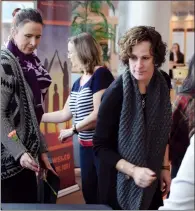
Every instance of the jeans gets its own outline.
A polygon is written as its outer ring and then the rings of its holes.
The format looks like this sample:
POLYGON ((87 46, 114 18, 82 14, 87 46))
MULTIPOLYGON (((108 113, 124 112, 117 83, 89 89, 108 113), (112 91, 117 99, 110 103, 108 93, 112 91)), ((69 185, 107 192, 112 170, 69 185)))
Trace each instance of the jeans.
POLYGON ((80 146, 80 158, 81 176, 82 188, 83 196, 85 200, 86 204, 98 204, 98 176, 97 178, 98 172, 98 161, 93 151, 93 147, 85 147, 81 145, 80 146))

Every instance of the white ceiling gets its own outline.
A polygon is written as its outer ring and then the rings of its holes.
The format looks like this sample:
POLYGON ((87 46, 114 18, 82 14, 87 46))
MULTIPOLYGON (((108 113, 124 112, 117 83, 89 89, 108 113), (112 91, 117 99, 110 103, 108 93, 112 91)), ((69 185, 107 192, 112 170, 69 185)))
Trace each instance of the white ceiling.
MULTIPOLYGON (((194 10, 195 4, 194 6, 194 1, 181 1, 171 0, 172 3, 171 4, 172 13, 175 14, 176 12, 178 16, 186 16, 189 12, 194 15, 194 10)), ((112 1, 112 2, 114 5, 116 9, 118 6, 118 1, 112 1)))

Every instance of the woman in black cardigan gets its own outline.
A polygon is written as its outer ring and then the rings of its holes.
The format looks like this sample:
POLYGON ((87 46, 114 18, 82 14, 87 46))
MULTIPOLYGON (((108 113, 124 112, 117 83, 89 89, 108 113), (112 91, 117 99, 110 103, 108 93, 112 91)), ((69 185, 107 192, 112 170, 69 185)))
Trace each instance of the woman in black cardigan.
POLYGON ((178 43, 174 43, 172 47, 172 50, 171 51, 169 60, 173 62, 176 67, 178 64, 183 65, 184 63, 184 55, 185 54, 181 53, 179 44, 178 43))
POLYGON ((179 44, 178 43, 174 43, 171 50, 169 58, 169 65, 170 67, 169 74, 172 79, 173 75, 172 70, 173 69, 177 67, 184 66, 184 55, 185 54, 181 53, 179 44))
POLYGON ((98 176, 100 203, 109 205, 114 209, 125 209, 129 210, 148 209, 158 209, 162 204, 162 196, 168 192, 170 185, 170 177, 168 157, 168 148, 167 146, 171 123, 171 105, 168 87, 162 74, 160 73, 159 68, 165 60, 166 44, 162 43, 161 35, 152 27, 139 26, 130 29, 119 41, 120 53, 120 57, 124 65, 124 73, 115 81, 110 86, 106 91, 103 97, 99 111, 94 139, 94 151, 99 160, 98 176))

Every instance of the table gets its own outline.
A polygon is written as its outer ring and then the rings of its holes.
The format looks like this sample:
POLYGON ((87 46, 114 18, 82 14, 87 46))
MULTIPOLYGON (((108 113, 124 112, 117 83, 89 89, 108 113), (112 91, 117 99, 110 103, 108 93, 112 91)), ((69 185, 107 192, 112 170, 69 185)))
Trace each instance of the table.
POLYGON ((1 206, 1 210, 112 210, 112 208, 108 206, 99 204, 63 204, 22 204, 6 203, 2 203, 1 206))

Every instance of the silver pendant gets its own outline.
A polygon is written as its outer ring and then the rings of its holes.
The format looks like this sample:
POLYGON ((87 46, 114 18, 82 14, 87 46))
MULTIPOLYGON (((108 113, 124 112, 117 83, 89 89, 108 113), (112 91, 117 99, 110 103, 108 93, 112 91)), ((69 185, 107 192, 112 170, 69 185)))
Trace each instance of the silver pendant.
POLYGON ((142 100, 142 108, 145 108, 145 100, 142 100))

